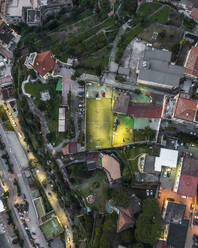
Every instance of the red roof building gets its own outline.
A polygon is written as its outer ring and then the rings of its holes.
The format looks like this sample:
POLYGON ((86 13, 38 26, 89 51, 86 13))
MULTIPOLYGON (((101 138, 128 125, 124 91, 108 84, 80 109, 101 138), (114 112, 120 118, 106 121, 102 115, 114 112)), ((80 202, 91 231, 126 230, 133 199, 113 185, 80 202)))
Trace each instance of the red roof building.
POLYGON ((132 211, 131 207, 127 208, 120 207, 119 209, 118 207, 119 211, 119 215, 117 227, 117 232, 120 232, 128 228, 133 227, 134 223, 135 223, 132 215, 132 211))
POLYGON ((191 13, 190 16, 192 18, 196 20, 197 22, 198 20, 198 9, 197 8, 193 8, 191 13))
POLYGON ((174 114, 174 118, 180 119, 191 122, 195 121, 196 114, 197 108, 197 101, 192 100, 184 98, 178 97, 176 104, 176 108, 174 114))
POLYGON ((145 103, 130 103, 128 109, 128 115, 129 115, 135 118, 161 118, 162 111, 162 107, 161 105, 157 105, 145 103))
POLYGON ((71 143, 67 144, 64 148, 63 146, 62 151, 63 155, 74 154, 72 153, 77 153, 77 143, 71 143))
POLYGON ((185 68, 185 74, 191 75, 195 77, 198 77, 198 47, 192 47, 187 56, 186 61, 184 66, 185 68))
POLYGON ((44 52, 38 53, 35 58, 34 62, 32 66, 37 73, 41 76, 43 77, 48 73, 52 73, 55 67, 56 61, 56 59, 53 55, 51 51, 46 51, 44 52))
POLYGON ((197 191, 198 179, 197 177, 186 175, 182 174, 184 175, 181 175, 178 189, 177 193, 184 196, 191 197, 195 197, 197 191))

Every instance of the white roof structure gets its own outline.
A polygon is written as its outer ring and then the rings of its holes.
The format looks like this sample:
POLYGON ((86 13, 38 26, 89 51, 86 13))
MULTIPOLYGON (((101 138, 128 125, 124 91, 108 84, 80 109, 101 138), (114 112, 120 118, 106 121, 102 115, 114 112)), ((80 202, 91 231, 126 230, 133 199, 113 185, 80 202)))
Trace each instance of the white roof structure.
POLYGON ((5 210, 2 200, 0 200, 0 212, 6 211, 5 210))
POLYGON ((172 168, 176 168, 177 164, 178 156, 178 151, 176 150, 161 148, 160 151, 160 156, 155 158, 155 163, 154 168, 155 166, 155 171, 156 171, 160 172, 162 167, 163 166, 172 168))
POLYGON ((65 122, 66 122, 66 118, 65 113, 66 115, 66 109, 64 108, 59 108, 59 115, 58 128, 58 132, 65 132, 66 127, 65 122))

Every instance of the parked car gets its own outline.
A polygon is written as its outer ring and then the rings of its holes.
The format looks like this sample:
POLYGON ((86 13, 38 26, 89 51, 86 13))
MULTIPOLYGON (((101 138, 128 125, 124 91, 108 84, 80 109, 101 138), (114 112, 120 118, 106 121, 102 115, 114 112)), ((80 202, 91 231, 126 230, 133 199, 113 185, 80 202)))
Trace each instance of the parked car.
POLYGON ((150 194, 149 195, 149 190, 147 188, 146 193, 146 195, 149 196, 150 194))
POLYGON ((168 201, 170 201, 174 202, 175 201, 174 198, 167 198, 168 201))
POLYGON ((193 224, 194 225, 198 225, 198 213, 197 211, 194 215, 193 224))
POLYGON ((195 204, 191 203, 190 208, 191 212, 194 208, 194 205, 195 204))

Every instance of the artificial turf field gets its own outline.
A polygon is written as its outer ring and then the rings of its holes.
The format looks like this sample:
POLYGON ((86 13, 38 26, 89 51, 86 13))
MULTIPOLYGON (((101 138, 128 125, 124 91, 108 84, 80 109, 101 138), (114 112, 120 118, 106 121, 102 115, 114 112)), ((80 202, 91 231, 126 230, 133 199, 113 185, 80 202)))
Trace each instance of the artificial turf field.
POLYGON ((87 150, 91 150, 97 148, 104 148, 111 147, 112 145, 112 139, 113 121, 112 104, 112 100, 108 98, 102 98, 98 100, 91 98, 87 98, 86 101, 86 146, 87 150))

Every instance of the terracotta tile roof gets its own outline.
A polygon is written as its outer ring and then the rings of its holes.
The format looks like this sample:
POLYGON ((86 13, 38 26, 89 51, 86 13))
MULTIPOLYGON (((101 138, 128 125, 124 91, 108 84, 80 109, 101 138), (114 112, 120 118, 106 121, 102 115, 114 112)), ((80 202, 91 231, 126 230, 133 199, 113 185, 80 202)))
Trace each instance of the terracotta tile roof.
POLYGON ((162 111, 162 107, 161 105, 157 105, 145 103, 129 103, 128 111, 128 115, 129 115, 135 118, 161 118, 162 111))
POLYGON ((44 52, 38 53, 35 59, 33 67, 39 74, 40 76, 44 76, 45 75, 49 72, 51 72, 53 71, 55 66, 56 60, 53 56, 51 51, 46 51, 44 52))
POLYGON ((198 47, 192 47, 191 49, 185 65, 185 74, 190 74, 195 76, 198 77, 198 47))
POLYGON ((198 9, 197 8, 193 8, 191 13, 190 16, 191 17, 194 19, 198 20, 198 9))
POLYGON ((189 197, 195 197, 197 191, 198 179, 197 177, 195 177, 187 175, 181 175, 179 184, 178 191, 177 193, 181 195, 183 195, 189 197))
POLYGON ((187 99, 179 97, 176 104, 176 108, 174 113, 174 117, 180 119, 192 122, 194 121, 196 115, 197 105, 197 101, 187 99))
POLYGON ((105 170, 108 175, 108 179, 111 181, 116 180, 120 178, 121 178, 120 164, 119 163, 116 159, 111 156, 107 155, 104 155, 102 158, 102 166, 105 170))
POLYGON ((133 226, 134 224, 134 220, 132 214, 132 212, 130 208, 126 208, 121 207, 117 208, 119 209, 119 215, 117 227, 117 232, 123 231, 125 229, 133 226))

